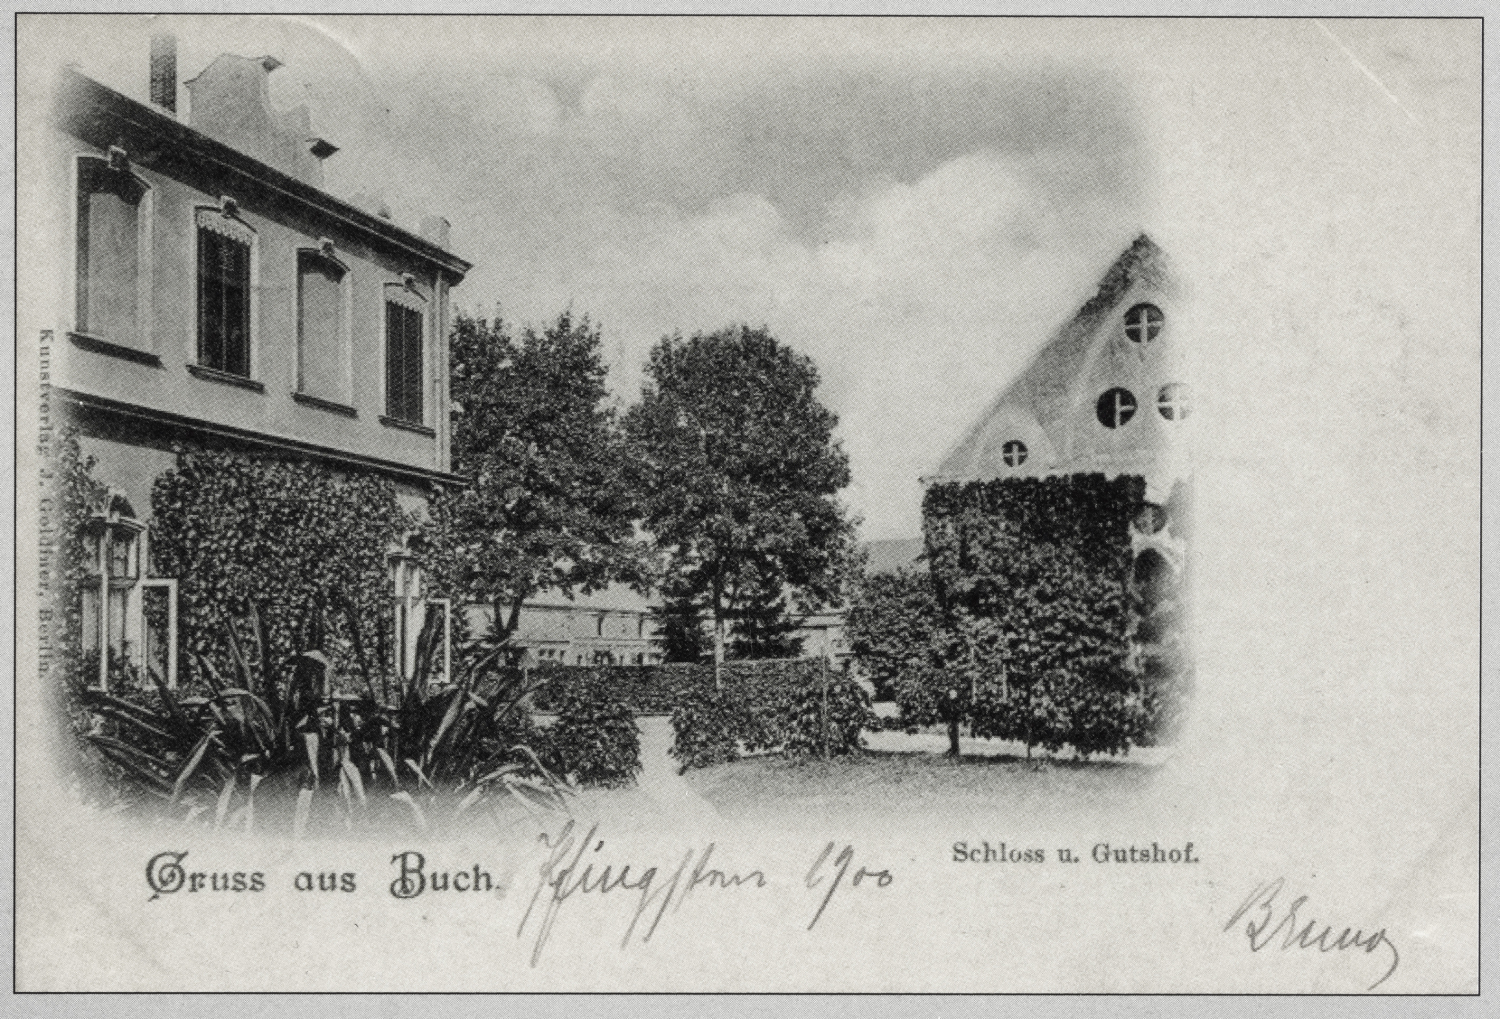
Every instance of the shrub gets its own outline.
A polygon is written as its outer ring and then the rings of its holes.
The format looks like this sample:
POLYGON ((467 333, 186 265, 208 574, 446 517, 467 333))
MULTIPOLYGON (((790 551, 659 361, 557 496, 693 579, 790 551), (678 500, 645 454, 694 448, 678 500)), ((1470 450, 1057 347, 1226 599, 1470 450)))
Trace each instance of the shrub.
POLYGON ((595 678, 588 682, 570 684, 561 697, 558 719, 545 734, 543 758, 554 771, 574 776, 579 783, 588 786, 619 787, 633 783, 641 768, 639 731, 630 708, 616 697, 604 683, 595 678))
MULTIPOLYGON (((1108 479, 1096 474, 932 486, 924 501, 924 524, 934 587, 947 619, 943 656, 950 667, 916 676, 916 687, 933 680, 952 683, 948 670, 966 673, 967 712, 975 735, 1021 740, 1054 752, 1069 744, 1080 754, 1121 753, 1144 736, 1152 703, 1131 652, 1136 621, 1130 595, 1131 545, 1129 523, 1143 501, 1144 481, 1131 475, 1108 479)), ((914 720, 924 719, 933 704, 922 689, 897 691, 914 720)))
POLYGON ((679 705, 690 702, 712 688, 712 669, 701 665, 675 664, 648 666, 579 666, 548 664, 535 669, 536 675, 544 680, 538 689, 535 704, 537 711, 559 711, 567 691, 577 684, 598 683, 638 715, 668 715, 679 705))
MULTIPOLYGON (((295 834, 300 834, 312 810, 322 802, 348 825, 393 811, 427 826, 421 803, 441 794, 462 793, 458 814, 492 794, 505 793, 528 804, 559 805, 565 790, 530 747, 517 741, 531 730, 523 705, 528 691, 518 673, 479 666, 465 671, 455 684, 435 685, 424 668, 398 687, 397 700, 389 704, 375 695, 372 682, 364 694, 340 694, 333 688, 327 657, 317 650, 298 651, 279 661, 267 648, 264 625, 253 603, 245 604, 246 618, 226 623, 224 637, 234 668, 225 678, 205 656, 196 660, 211 695, 180 696, 154 674, 155 695, 115 696, 96 689, 84 693, 98 723, 88 740, 121 768, 136 791, 154 795, 192 818, 212 805, 215 826, 253 821, 256 792, 280 789, 296 792, 295 834), (253 633, 258 646, 252 655, 242 652, 235 631, 253 633), (369 792, 387 794, 377 802, 369 792)), ((418 647, 418 661, 431 663, 430 648, 418 647)), ((435 639, 436 627, 424 627, 423 644, 435 639)))
POLYGON ((847 614, 846 627, 851 651, 877 689, 876 700, 901 699, 899 690, 912 687, 912 681, 925 669, 939 663, 943 618, 930 575, 924 570, 919 572, 903 570, 893 574, 877 574, 865 577, 857 585, 847 614))
POLYGON ((671 714, 675 737, 669 753, 680 762, 682 771, 733 761, 738 758, 741 740, 754 742, 753 718, 736 699, 719 692, 711 691, 692 702, 678 706, 671 714))
POLYGON ((812 659, 726 663, 721 672, 723 688, 716 690, 711 686, 712 667, 701 667, 710 679, 689 689, 696 695, 672 713, 675 741, 670 753, 687 769, 736 759, 741 748, 750 752, 777 750, 792 758, 850 753, 859 749, 859 731, 880 726, 871 708, 868 694, 853 678, 836 671, 826 671, 823 662, 812 659))
POLYGON ((794 696, 785 729, 783 752, 789 758, 809 758, 823 756, 842 756, 858 752, 861 748, 860 734, 865 729, 879 728, 879 721, 871 709, 869 695, 861 685, 848 676, 840 675, 829 680, 826 691, 811 685, 803 686, 794 696))

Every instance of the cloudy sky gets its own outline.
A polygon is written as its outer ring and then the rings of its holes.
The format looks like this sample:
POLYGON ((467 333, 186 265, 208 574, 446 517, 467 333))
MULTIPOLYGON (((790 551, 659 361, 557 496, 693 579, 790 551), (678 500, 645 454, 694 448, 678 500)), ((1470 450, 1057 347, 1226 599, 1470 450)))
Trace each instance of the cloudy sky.
MULTIPOLYGON (((285 65, 271 76, 274 105, 308 104, 316 131, 342 148, 325 166, 330 191, 380 194, 405 226, 436 212, 453 221, 452 248, 477 266, 454 297, 461 309, 537 323, 569 308, 602 324, 616 398, 634 400, 648 348, 664 334, 760 323, 816 361, 855 479, 845 497, 871 539, 919 533, 919 476, 930 470, 1041 341, 1085 299, 1110 260, 1144 228, 1183 262, 1210 260, 1273 223, 1299 219, 1280 174, 1303 189, 1328 184, 1307 178, 1381 149, 1382 138, 1340 139, 1328 110, 1363 128, 1405 128, 1415 102, 1444 99, 1420 53, 1445 41, 1339 23, 986 20, 363 18, 159 18, 66 19, 49 23, 50 48, 122 92, 144 98, 149 35, 176 32, 181 78, 194 76, 219 52, 276 55, 285 65), (1225 244, 1234 206, 1262 208, 1225 244)), ((1345 177, 1329 194, 1369 195, 1378 182, 1345 177)))

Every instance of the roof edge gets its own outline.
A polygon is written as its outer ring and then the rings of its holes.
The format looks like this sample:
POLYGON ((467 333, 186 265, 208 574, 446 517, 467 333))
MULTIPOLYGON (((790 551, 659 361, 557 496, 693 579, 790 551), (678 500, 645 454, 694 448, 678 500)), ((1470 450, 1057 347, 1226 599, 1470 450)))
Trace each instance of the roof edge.
POLYGON ((91 141, 83 111, 90 104, 139 131, 187 149, 196 159, 212 163, 243 176, 321 214, 332 217, 383 244, 393 246, 436 266, 460 282, 474 264, 414 233, 287 174, 206 135, 168 115, 113 90, 72 67, 64 67, 59 79, 53 120, 65 130, 84 141, 91 141))

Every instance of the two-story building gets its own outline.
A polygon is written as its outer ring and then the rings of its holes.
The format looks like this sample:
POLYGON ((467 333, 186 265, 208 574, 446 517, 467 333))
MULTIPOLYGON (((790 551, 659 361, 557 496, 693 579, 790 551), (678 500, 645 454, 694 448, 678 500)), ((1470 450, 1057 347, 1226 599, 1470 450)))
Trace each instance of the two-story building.
MULTIPOLYGON (((99 596, 85 599, 85 639, 149 654, 151 641, 167 640, 166 656, 175 657, 173 634, 150 634, 143 621, 152 600, 172 602, 173 578, 151 576, 149 511, 153 481, 176 463, 173 448, 185 441, 211 448, 277 452, 394 479, 403 507, 420 510, 434 487, 463 482, 450 473, 448 369, 449 295, 471 266, 448 250, 448 223, 432 217, 415 233, 323 190, 322 164, 337 148, 312 133, 306 108, 281 113, 271 107, 267 80, 280 64, 273 58, 223 55, 185 85, 191 115, 179 117, 175 40, 154 39, 149 63, 150 103, 131 98, 69 68, 57 83, 44 171, 27 176, 41 192, 24 195, 36 230, 27 257, 39 261, 29 278, 51 282, 52 293, 29 294, 25 311, 38 333, 51 338, 53 391, 78 427, 85 453, 96 458, 95 477, 111 489, 99 549, 99 596)), ((409 569, 394 594, 412 597, 409 569)))
MULTIPOLYGON (((624 584, 612 584, 600 591, 567 597, 555 591, 541 592, 524 602, 511 642, 537 664, 594 665, 653 665, 662 662, 662 651, 657 641, 659 600, 643 596, 624 584)), ((486 633, 492 627, 493 607, 473 604, 465 609, 471 633, 486 633)))

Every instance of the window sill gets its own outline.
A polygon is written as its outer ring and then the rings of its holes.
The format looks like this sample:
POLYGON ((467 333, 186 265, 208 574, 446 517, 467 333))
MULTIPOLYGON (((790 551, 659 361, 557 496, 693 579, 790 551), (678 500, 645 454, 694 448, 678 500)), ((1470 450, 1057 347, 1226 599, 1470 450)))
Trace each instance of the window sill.
POLYGON ((434 429, 418 423, 382 415, 379 419, 382 425, 405 430, 429 437, 435 437, 436 433, 434 429))
POLYGON ((160 357, 152 353, 119 344, 83 332, 68 332, 68 337, 75 346, 81 349, 122 359, 152 367, 163 367, 160 357))
POLYGON ((350 406, 327 400, 306 393, 293 391, 291 395, 294 402, 351 418, 357 417, 357 410, 350 406))
POLYGON ((196 377, 209 381, 230 385, 260 393, 264 393, 264 384, 250 378, 229 373, 201 365, 189 364, 186 369, 196 377))

